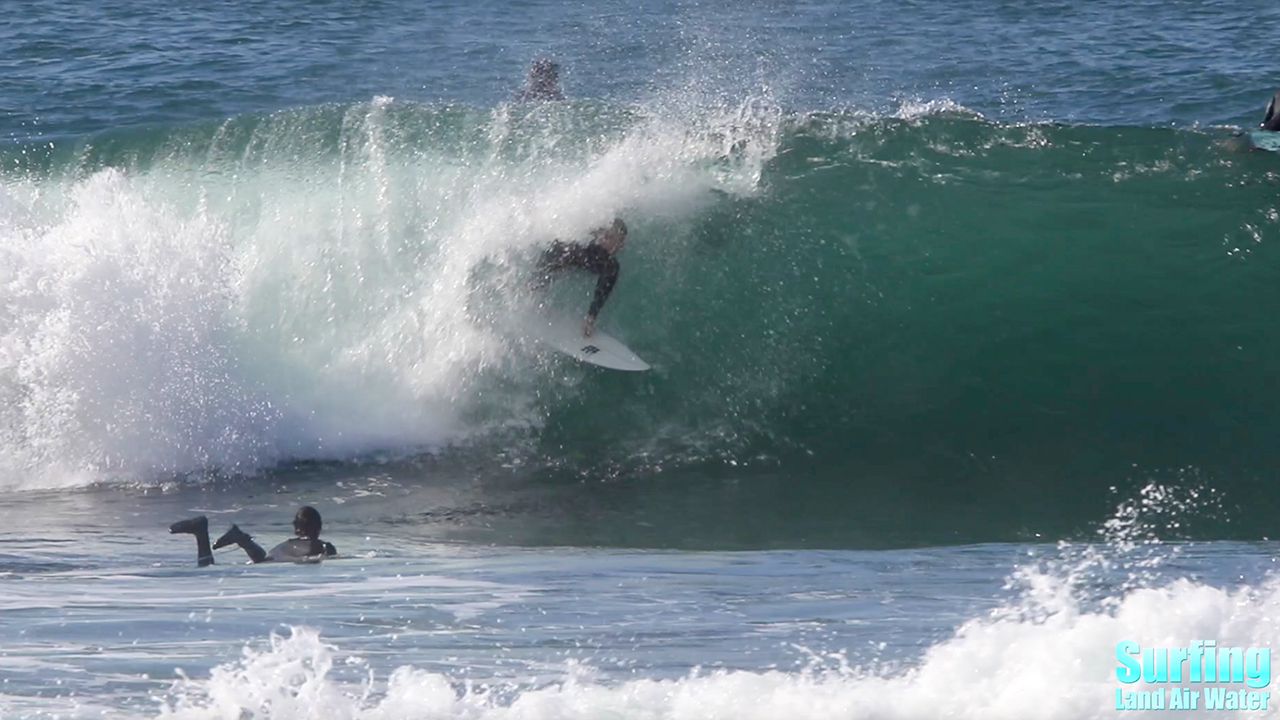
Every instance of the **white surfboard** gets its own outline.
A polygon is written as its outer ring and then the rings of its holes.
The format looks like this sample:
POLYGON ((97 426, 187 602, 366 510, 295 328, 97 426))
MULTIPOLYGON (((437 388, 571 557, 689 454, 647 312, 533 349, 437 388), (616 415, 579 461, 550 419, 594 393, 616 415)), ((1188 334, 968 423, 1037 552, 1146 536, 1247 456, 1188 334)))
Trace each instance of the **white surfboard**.
POLYGON ((1280 152, 1280 132, 1265 131, 1260 130, 1249 133, 1249 138, 1255 148, 1273 152, 1280 152))
POLYGON ((536 328, 533 334, 552 347, 580 361, 611 369, 625 371, 647 371, 651 367, 621 342, 597 328, 589 338, 582 335, 582 317, 564 317, 542 317, 536 320, 536 328))

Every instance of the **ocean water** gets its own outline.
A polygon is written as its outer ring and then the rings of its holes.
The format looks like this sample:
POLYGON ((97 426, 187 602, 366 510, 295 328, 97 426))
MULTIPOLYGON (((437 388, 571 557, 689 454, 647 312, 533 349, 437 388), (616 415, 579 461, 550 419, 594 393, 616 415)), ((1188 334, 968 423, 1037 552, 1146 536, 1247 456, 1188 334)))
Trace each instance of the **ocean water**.
MULTIPOLYGON (((1116 646, 1268 649, 1280 638, 1277 558, 1280 307, 1280 157, 1244 144, 1280 80, 1266 61, 1280 9, 1260 2, 695 2, 613 3, 207 2, 195 7, 11 0, 0 30, 0 448, 0 718, 664 718, 1163 718, 1178 688, 1202 695, 1189 717, 1268 717, 1275 708, 1206 708, 1212 690, 1272 692, 1244 682, 1120 682, 1116 646), (645 374, 604 372, 557 355, 527 334, 532 264, 552 238, 580 238, 617 215, 631 227, 618 284, 599 322, 654 366, 645 374), (168 534, 169 523, 203 513, 215 538, 234 522, 268 545, 287 537, 297 506, 316 506, 341 556, 320 563, 249 565, 234 547, 198 569, 191 536, 168 534), (566 102, 513 103, 531 61, 545 56, 561 63, 566 102), (1158 695, 1166 709, 1117 710, 1135 690, 1158 695)), ((546 301, 565 315, 585 310, 592 279, 559 280, 546 301)))

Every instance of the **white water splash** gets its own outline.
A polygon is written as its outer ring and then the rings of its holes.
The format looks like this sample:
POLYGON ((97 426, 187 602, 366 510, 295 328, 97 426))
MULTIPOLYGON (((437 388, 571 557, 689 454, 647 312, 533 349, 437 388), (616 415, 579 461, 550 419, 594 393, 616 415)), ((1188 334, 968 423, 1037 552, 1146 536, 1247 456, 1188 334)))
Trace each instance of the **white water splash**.
POLYGON ((286 459, 343 459, 367 453, 428 451, 514 422, 528 424, 535 372, 494 318, 523 287, 520 262, 553 237, 578 237, 618 213, 632 220, 633 243, 646 242, 644 223, 696 213, 711 188, 750 192, 774 137, 752 123, 753 150, 723 162, 725 138, 746 131, 731 123, 722 133, 697 132, 651 117, 602 138, 568 136, 536 118, 513 130, 505 108, 489 118, 490 147, 420 145, 395 116, 421 112, 382 98, 345 110, 335 152, 318 151, 324 108, 283 112, 258 123, 246 148, 230 123, 203 148, 181 147, 146 165, 8 182, 0 199, 0 489, 82 485, 105 480, 146 481, 203 472, 250 473, 286 459), (483 396, 493 375, 503 378, 505 397, 483 396), (476 298, 486 293, 507 298, 487 307, 476 298), (470 412, 478 401, 487 407, 482 417, 470 412))

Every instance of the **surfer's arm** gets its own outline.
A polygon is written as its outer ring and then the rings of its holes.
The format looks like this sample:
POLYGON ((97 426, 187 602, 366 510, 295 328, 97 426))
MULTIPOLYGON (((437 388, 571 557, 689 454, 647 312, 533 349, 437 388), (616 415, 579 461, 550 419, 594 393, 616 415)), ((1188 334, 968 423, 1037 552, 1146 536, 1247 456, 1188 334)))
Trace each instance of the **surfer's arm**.
POLYGON ((598 315, 603 305, 611 293, 616 283, 620 269, 617 260, 610 256, 598 271, 599 276, 592 302, 587 314, 589 320, 594 321, 598 315))
POLYGON ((596 319, 603 305, 611 293, 613 288, 616 283, 619 271, 619 264, 615 258, 608 256, 606 260, 592 269, 596 270, 599 275, 593 299, 583 324, 583 337, 589 337, 593 334, 596 319))

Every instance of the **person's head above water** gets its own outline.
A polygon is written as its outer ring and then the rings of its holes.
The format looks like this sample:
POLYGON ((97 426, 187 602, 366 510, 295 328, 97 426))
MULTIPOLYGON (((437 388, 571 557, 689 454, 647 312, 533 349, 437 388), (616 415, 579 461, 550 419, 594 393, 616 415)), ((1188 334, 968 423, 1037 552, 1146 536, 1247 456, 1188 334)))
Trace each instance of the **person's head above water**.
POLYGON ((559 63, 544 58, 533 61, 528 74, 528 83, 531 88, 555 88, 558 83, 560 68, 559 63))
POLYGON ((301 538, 316 539, 320 533, 322 525, 321 516, 315 509, 309 506, 303 506, 297 512, 293 521, 294 531, 297 537, 301 538))
POLYGON ((1280 90, 1277 90, 1267 105, 1265 110, 1263 122, 1261 124, 1261 129, 1269 131, 1280 131, 1280 90))
POLYGON ((599 228, 593 232, 595 243, 603 247, 612 254, 619 252, 625 243, 628 231, 626 224, 621 218, 615 218, 609 226, 599 228))
POLYGON ((560 65, 548 59, 543 58, 534 61, 530 67, 528 73, 526 86, 520 97, 524 100, 563 100, 564 96, 559 84, 560 65))

